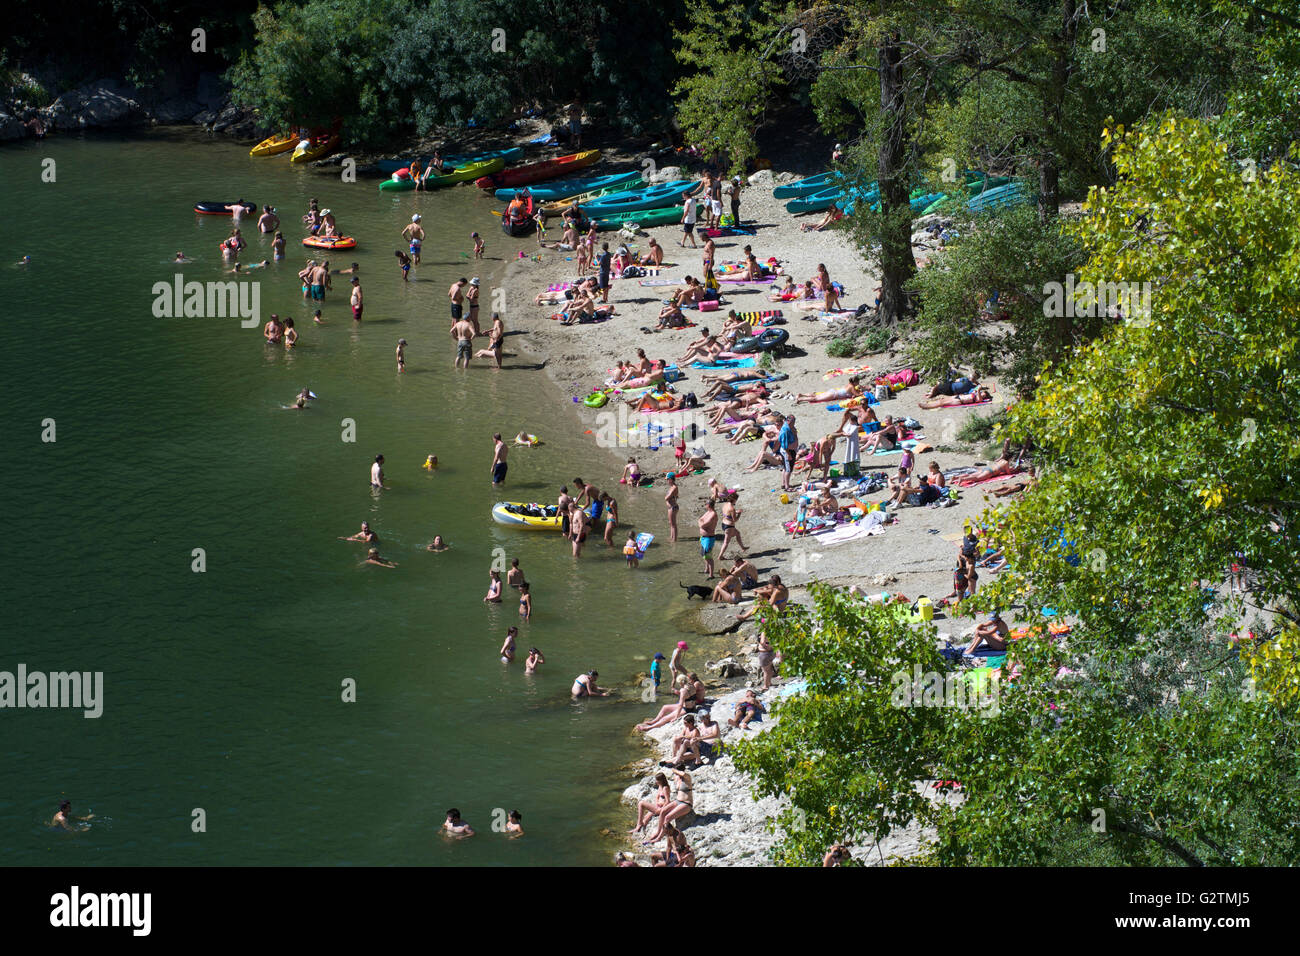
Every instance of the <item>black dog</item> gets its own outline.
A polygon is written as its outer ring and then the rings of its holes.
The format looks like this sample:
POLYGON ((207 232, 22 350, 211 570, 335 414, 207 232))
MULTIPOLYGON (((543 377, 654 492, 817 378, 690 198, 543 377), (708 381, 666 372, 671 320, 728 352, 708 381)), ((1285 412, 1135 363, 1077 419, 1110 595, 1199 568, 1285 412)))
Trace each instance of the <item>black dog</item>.
POLYGON ((684 585, 679 582, 679 586, 688 591, 688 601, 696 596, 706 601, 711 600, 714 590, 706 586, 694 585, 684 585))

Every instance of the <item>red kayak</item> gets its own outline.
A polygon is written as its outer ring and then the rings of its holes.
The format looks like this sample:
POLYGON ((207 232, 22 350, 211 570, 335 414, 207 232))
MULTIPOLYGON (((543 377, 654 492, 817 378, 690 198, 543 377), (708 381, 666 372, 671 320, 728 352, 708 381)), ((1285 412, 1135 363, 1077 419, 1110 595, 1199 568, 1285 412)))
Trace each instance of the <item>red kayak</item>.
POLYGON ((593 164, 601 158, 600 150, 587 150, 581 152, 511 168, 475 180, 475 185, 485 190, 493 190, 525 185, 559 177, 593 164))

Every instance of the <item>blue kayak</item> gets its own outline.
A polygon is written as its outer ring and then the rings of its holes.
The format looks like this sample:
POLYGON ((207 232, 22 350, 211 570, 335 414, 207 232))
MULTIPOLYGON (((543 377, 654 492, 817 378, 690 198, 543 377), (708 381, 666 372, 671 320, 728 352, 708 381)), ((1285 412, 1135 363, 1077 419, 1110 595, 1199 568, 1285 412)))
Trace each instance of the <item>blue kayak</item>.
POLYGON ((642 189, 608 195, 589 202, 582 205, 583 212, 592 219, 619 213, 663 208, 681 202, 685 196, 698 188, 700 184, 698 181, 677 181, 651 186, 642 189))
POLYGON ((1013 182, 987 190, 970 200, 967 204, 967 209, 972 212, 990 211, 996 209, 1009 207, 1029 202, 1032 198, 1021 182, 1013 182))
MULTIPOLYGON (((582 176, 556 180, 540 185, 526 187, 536 201, 553 201, 565 199, 585 193, 641 180, 641 173, 636 171, 595 176, 582 176)), ((510 201, 522 187, 497 189, 494 194, 497 199, 510 201)))
POLYGON ((790 183, 776 187, 773 191, 774 198, 781 199, 789 199, 803 197, 819 191, 835 184, 837 175, 833 170, 824 173, 809 177, 790 183))
MULTIPOLYGON (((523 147, 513 147, 466 154, 447 155, 443 157, 444 164, 453 167, 460 167, 472 163, 500 157, 508 163, 521 158, 524 152, 523 147)), ((414 160, 408 159, 384 160, 378 161, 377 166, 380 171, 386 174, 390 174, 400 169, 409 167, 414 160)), ((418 157, 422 167, 427 166, 432 154, 418 157)))
POLYGON ((804 196, 790 200, 786 205, 786 210, 794 214, 820 211, 827 209, 845 196, 845 189, 838 185, 833 185, 804 196))

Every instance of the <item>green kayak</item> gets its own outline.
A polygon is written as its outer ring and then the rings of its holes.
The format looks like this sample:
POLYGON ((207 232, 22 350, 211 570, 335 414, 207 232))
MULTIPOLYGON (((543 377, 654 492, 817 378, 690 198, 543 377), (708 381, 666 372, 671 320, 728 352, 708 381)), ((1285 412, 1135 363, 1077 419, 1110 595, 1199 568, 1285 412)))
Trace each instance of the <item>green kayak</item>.
POLYGON ((671 206, 657 209, 624 212, 608 215, 594 220, 599 231, 618 230, 628 223, 635 223, 643 227, 669 224, 679 222, 683 214, 681 206, 671 206))
MULTIPOLYGON (((429 177, 425 182, 425 188, 436 188, 474 180, 480 177, 501 171, 505 166, 505 161, 501 156, 464 165, 446 174, 429 177)), ((415 183, 411 178, 397 179, 391 178, 379 183, 379 189, 385 191, 409 191, 415 189, 415 183)))

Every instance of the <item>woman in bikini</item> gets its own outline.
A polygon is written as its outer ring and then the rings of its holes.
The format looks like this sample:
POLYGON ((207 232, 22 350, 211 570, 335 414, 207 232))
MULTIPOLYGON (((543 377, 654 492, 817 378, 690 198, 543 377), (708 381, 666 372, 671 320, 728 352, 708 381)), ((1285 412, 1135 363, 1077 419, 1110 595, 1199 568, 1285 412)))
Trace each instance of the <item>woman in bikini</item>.
POLYGON ((641 732, 646 732, 669 723, 693 709, 694 691, 690 683, 686 682, 679 690, 677 702, 662 706, 660 712, 651 721, 638 724, 634 729, 641 732), (687 706, 688 699, 692 702, 692 707, 687 706))
POLYGON ((483 599, 483 603, 501 603, 502 583, 499 570, 491 570, 489 588, 487 593, 483 599))
POLYGON ((656 774, 654 780, 656 788, 653 798, 649 800, 643 799, 639 801, 637 810, 638 814, 637 824, 630 830, 628 834, 637 834, 642 832, 646 824, 660 813, 670 803, 671 787, 666 776, 661 772, 656 774))
POLYGON ((538 648, 532 646, 529 651, 525 667, 525 674, 535 674, 539 665, 544 663, 544 657, 538 648))
POLYGON ((519 611, 522 618, 526 621, 530 619, 532 610, 532 602, 528 584, 525 582, 520 585, 520 600, 519 611))
POLYGON ((664 499, 668 514, 669 536, 669 543, 675 543, 678 539, 677 516, 679 508, 678 500, 679 492, 675 473, 669 473, 667 479, 669 487, 664 499))
POLYGON ((675 820, 682 818, 693 811, 693 779, 682 763, 672 770, 676 783, 674 798, 659 814, 659 829, 645 841, 645 845, 656 843, 665 836, 665 828, 675 820))
POLYGON ((878 430, 868 435, 862 444, 862 454, 873 454, 878 451, 888 451, 894 449, 902 439, 902 425, 894 421, 893 416, 886 416, 883 426, 878 430))
POLYGON ((987 387, 981 386, 976 389, 963 395, 953 396, 943 396, 929 400, 924 400, 919 403, 920 408, 929 410, 947 407, 954 407, 981 404, 991 401, 991 394, 987 387))
POLYGON ((509 663, 513 661, 515 654, 516 639, 518 634, 518 627, 512 626, 508 628, 504 642, 500 651, 501 659, 503 663, 509 663))
POLYGON ((613 498, 606 493, 602 493, 601 498, 604 503, 605 519, 605 525, 603 539, 607 546, 613 547, 612 535, 617 525, 618 515, 617 504, 613 498))
POLYGON ((736 524, 740 510, 736 507, 737 493, 733 492, 721 497, 721 528, 723 532, 723 541, 717 556, 717 560, 723 560, 728 547, 734 539, 742 551, 747 550, 736 524))
POLYGON ((765 635, 760 629, 757 647, 757 660, 763 675, 763 690, 771 689, 772 681, 776 676, 774 667, 775 651, 765 635))
POLYGON ((859 376, 855 375, 849 379, 848 385, 813 393, 801 393, 796 396, 796 404, 805 403, 818 403, 854 399, 864 395, 864 389, 859 376))

